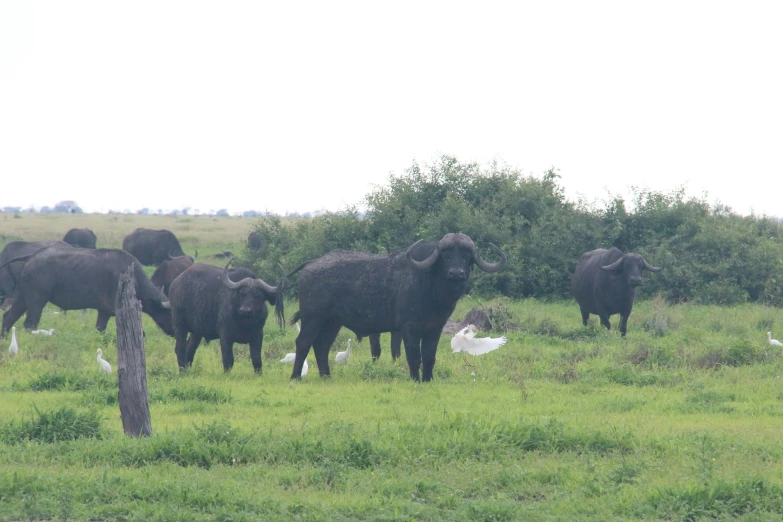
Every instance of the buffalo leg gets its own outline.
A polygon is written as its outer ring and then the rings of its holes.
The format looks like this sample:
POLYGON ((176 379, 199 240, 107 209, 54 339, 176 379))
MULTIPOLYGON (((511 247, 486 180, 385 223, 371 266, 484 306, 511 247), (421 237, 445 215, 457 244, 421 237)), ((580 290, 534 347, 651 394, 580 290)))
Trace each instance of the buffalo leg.
POLYGON ((580 307, 581 317, 582 315, 582 321, 584 326, 587 326, 590 313, 585 309, 580 307))
POLYGON ((392 360, 395 361, 399 358, 401 354, 401 350, 402 336, 400 332, 396 331, 391 331, 391 348, 392 360))
POLYGON ((233 366, 234 362, 233 345, 233 341, 225 337, 221 336, 220 340, 224 372, 228 372, 233 366))
POLYGON ((421 356, 421 350, 420 346, 421 342, 421 338, 408 333, 404 333, 403 339, 411 378, 416 381, 420 381, 419 369, 420 369, 422 357, 421 356))
POLYGON ((96 324, 96 330, 102 333, 104 332, 107 326, 109 320, 111 316, 110 313, 99 309, 96 324))
POLYGON ((313 344, 313 350, 315 354, 319 372, 322 377, 330 377, 329 360, 329 350, 337 336, 341 327, 340 323, 335 320, 324 325, 318 335, 313 344))
POLYGON ((249 349, 251 361, 254 369, 255 373, 260 374, 262 373, 262 359, 261 355, 262 351, 263 335, 263 329, 261 329, 258 335, 257 339, 249 343, 249 349))
POLYGON ((422 358, 422 380, 426 382, 431 380, 435 363, 438 342, 440 338, 440 331, 426 333, 422 338, 421 348, 422 358))
POLYGON ((180 371, 184 371, 188 365, 188 346, 187 331, 181 330, 175 330, 175 353, 177 357, 177 360, 180 371))
POLYGON ((194 333, 191 333, 188 338, 185 347, 185 363, 187 367, 192 366, 194 359, 196 351, 203 337, 194 333))
POLYGON ((629 314, 621 314, 619 327, 621 334, 622 338, 626 336, 627 325, 628 317, 629 319, 629 314))
POLYGON ((23 299, 14 299, 11 308, 3 313, 2 329, 0 332, 0 336, 4 337, 10 329, 27 310, 27 307, 23 299))
POLYGON ((301 322, 301 330, 296 340, 296 355, 294 365, 290 379, 297 379, 301 378, 301 374, 302 368, 312 346, 322 326, 321 323, 314 322, 302 319, 301 322))
POLYGON ((369 335, 370 342, 371 352, 373 362, 377 361, 381 354, 380 335, 379 333, 369 335))
POLYGON ((600 314, 599 316, 601 325, 605 327, 609 330, 611 330, 611 326, 609 320, 609 315, 604 314, 600 314))

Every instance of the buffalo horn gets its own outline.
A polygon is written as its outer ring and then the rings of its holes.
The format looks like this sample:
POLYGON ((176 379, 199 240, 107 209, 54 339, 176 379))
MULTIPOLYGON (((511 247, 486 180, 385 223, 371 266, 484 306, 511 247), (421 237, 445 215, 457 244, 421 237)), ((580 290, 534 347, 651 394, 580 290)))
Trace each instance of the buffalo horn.
POLYGON ((413 259, 411 254, 412 254, 413 249, 424 240, 419 240, 407 249, 407 257, 412 266, 420 270, 425 270, 430 268, 434 264, 438 257, 440 252, 438 245, 433 252, 429 257, 422 261, 417 261, 413 259))
POLYGON ((475 246, 471 240, 471 247, 475 262, 483 271, 491 273, 499 271, 504 267, 507 261, 506 254, 498 247, 492 243, 488 243, 501 255, 501 260, 495 263, 489 263, 482 259, 475 246))
POLYGON ((606 271, 610 271, 614 270, 619 267, 623 260, 623 256, 617 260, 609 265, 601 266, 599 267, 602 269, 606 271))
POLYGON ((652 266, 646 262, 646 261, 642 256, 642 261, 646 269, 652 272, 659 272, 664 267, 656 267, 652 266))
POLYGON ((246 278, 241 281, 236 283, 230 280, 228 276, 228 268, 230 264, 234 261, 233 257, 225 266, 223 270, 221 278, 223 285, 232 290, 236 289, 242 286, 245 281, 249 281, 251 278, 246 278))

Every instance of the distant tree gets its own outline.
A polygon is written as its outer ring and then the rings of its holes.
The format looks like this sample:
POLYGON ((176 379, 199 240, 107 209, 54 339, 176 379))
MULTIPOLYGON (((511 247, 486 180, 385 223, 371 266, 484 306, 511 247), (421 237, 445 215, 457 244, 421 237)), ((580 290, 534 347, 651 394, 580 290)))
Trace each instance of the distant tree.
POLYGON ((221 209, 217 211, 216 215, 218 216, 225 217, 229 216, 227 209, 221 209))
POLYGON ((149 208, 144 207, 146 208, 141 209, 136 212, 139 215, 149 215, 150 213, 150 212, 149 208))
POLYGON ((47 206, 45 206, 40 209, 41 214, 42 213, 51 213, 52 211, 51 207, 47 206))
POLYGON ((74 209, 77 211, 73 213, 80 213, 83 211, 79 207, 76 202, 72 201, 59 201, 53 208, 53 212, 71 213, 74 209))
POLYGON ((20 212, 23 209, 20 207, 12 207, 8 206, 3 208, 3 212, 14 213, 20 212))
POLYGON ((258 217, 258 213, 256 211, 252 210, 247 210, 249 211, 244 211, 242 214, 243 217, 258 217))

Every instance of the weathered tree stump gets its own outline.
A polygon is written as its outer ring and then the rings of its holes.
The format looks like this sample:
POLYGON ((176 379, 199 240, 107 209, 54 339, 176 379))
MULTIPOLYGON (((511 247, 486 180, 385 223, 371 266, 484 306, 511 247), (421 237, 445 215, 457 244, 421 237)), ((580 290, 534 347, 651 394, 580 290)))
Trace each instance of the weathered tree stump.
POLYGON ((126 273, 121 275, 118 285, 117 299, 115 308, 116 312, 117 347, 118 351, 117 360, 119 387, 119 404, 124 433, 135 437, 152 435, 151 422, 148 401, 146 374, 146 364, 141 314, 141 302, 136 299, 134 268, 132 264, 126 273))

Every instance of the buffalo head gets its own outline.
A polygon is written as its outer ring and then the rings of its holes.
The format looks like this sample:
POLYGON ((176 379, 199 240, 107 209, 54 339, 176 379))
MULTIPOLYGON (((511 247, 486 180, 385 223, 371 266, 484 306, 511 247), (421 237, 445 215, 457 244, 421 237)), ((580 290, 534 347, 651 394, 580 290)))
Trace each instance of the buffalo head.
POLYGON ((443 264, 447 279, 456 280, 464 280, 469 277, 471 265, 475 262, 481 269, 487 272, 496 272, 502 269, 507 261, 505 253, 493 243, 489 244, 501 255, 501 260, 496 263, 490 263, 482 259, 470 237, 461 233, 448 233, 440 240, 431 254, 425 259, 417 262, 412 256, 413 249, 423 240, 418 241, 409 247, 407 251, 407 258, 411 265, 419 270, 425 270, 431 268, 440 258, 443 264))
POLYGON ((228 275, 228 267, 234 261, 233 257, 225 266, 221 275, 222 285, 234 292, 233 302, 235 306, 235 310, 240 319, 248 319, 266 313, 265 302, 275 305, 278 322, 282 326, 284 319, 282 313, 282 297, 285 280, 285 274, 283 270, 283 278, 278 286, 271 286, 261 279, 248 277, 237 282, 231 281, 228 275))
POLYGON ((609 272, 616 276, 622 276, 627 284, 632 287, 640 286, 642 280, 642 269, 646 269, 655 272, 659 272, 662 268, 649 265, 646 261, 640 254, 632 253, 627 253, 609 265, 599 266, 603 270, 609 272))

